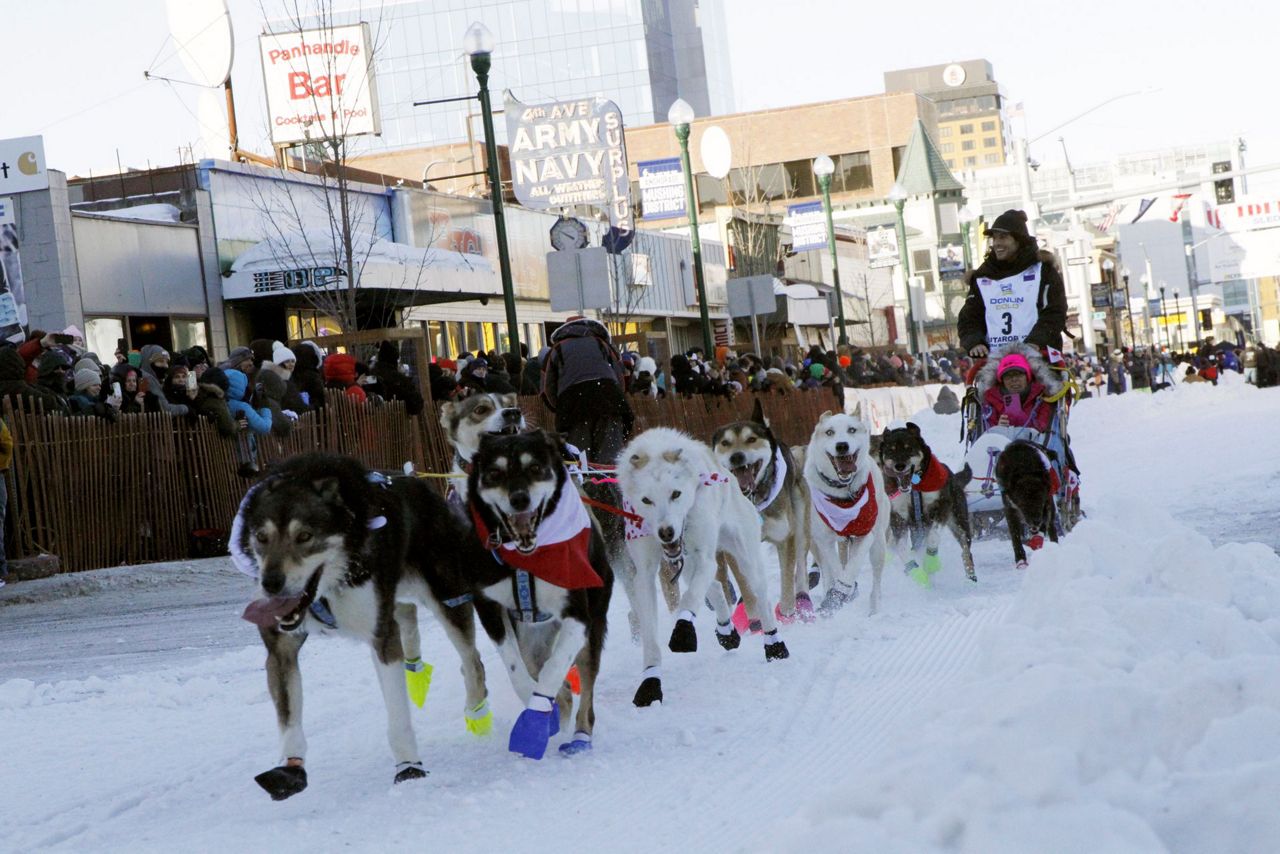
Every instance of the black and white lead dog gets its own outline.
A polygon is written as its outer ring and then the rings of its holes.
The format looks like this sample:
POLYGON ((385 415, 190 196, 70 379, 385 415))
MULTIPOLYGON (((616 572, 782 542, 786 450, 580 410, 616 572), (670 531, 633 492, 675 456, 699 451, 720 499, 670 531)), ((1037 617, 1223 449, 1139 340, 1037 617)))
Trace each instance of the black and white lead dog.
MULTIPOLYGON (((258 579, 260 596, 246 608, 244 618, 256 624, 267 650, 267 679, 280 731, 282 764, 254 778, 276 801, 303 791, 307 783, 304 767, 307 745, 302 726, 302 684, 297 655, 310 633, 335 634, 367 642, 370 646, 387 713, 390 746, 397 765, 396 783, 425 776, 412 725, 403 670, 405 654, 397 618, 397 601, 421 603, 434 611, 460 656, 466 685, 468 715, 487 708, 484 669, 475 646, 474 613, 467 601, 472 567, 490 559, 427 483, 416 478, 387 478, 371 474, 354 458, 310 453, 281 463, 246 495, 232 527, 231 552, 238 569, 258 579)), ((414 644, 418 643, 415 625, 405 635, 414 644)))
POLYGON ((574 737, 559 748, 566 756, 590 749, 594 723, 594 689, 607 628, 606 619, 614 579, 603 539, 570 479, 563 461, 563 441, 539 430, 519 435, 484 435, 472 460, 468 491, 476 538, 491 552, 491 560, 474 569, 475 605, 485 629, 497 645, 516 692, 526 707, 510 733, 510 751, 541 760, 550 739, 569 715, 572 699, 565 677, 572 664, 578 667, 581 690, 574 737))

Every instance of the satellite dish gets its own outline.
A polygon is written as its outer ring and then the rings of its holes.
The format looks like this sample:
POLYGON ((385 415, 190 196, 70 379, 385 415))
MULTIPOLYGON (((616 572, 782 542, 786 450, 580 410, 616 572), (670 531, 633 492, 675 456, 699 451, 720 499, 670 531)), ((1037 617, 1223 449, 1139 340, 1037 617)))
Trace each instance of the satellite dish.
POLYGON ((724 179, 730 171, 732 158, 730 142, 727 134, 720 126, 712 125, 704 129, 700 142, 700 151, 703 167, 708 174, 717 179, 724 179))
POLYGON ((201 140, 204 156, 220 159, 233 159, 234 155, 230 148, 230 132, 226 112, 225 99, 220 91, 211 88, 199 91, 197 102, 197 116, 201 131, 201 140))
POLYGON ((226 0, 166 0, 170 34, 174 42, 177 55, 194 83, 209 87, 220 87, 229 79, 234 53, 231 21, 226 0))

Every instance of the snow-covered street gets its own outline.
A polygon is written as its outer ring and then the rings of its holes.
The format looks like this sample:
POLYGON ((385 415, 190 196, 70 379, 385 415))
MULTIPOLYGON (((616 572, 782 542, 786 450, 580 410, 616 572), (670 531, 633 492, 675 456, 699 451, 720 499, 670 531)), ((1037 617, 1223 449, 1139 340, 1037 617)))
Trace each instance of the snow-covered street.
MULTIPOLYGON (((1248 388, 1233 374, 1222 384, 1085 401, 1072 414, 1087 519, 1061 543, 1034 554, 1028 571, 1016 573, 1007 541, 977 544, 978 585, 964 581, 956 545, 944 539, 944 569, 930 592, 916 587, 893 563, 886 572, 882 613, 869 619, 865 596, 827 622, 783 628, 793 658, 766 665, 756 637, 731 654, 712 643, 710 618, 700 615, 698 653, 664 658, 665 706, 638 711, 629 702, 639 680, 640 651, 628 640, 625 597, 617 590, 600 681, 594 753, 573 759, 521 760, 506 751, 506 734, 520 709, 490 643, 481 639, 495 712, 495 734, 479 740, 465 731, 456 656, 431 618, 423 614, 424 646, 436 672, 425 710, 413 711, 429 779, 394 787, 382 703, 366 648, 316 637, 303 650, 310 788, 288 802, 273 803, 251 779, 278 760, 276 725, 256 630, 238 617, 252 586, 223 560, 112 570, 11 585, 0 592, 1 849, 10 850, 152 851, 391 850, 777 851, 1244 852, 1275 850, 1280 835, 1280 507, 1280 391, 1248 388)), ((931 446, 948 464, 960 461, 958 415, 919 417, 931 446)))

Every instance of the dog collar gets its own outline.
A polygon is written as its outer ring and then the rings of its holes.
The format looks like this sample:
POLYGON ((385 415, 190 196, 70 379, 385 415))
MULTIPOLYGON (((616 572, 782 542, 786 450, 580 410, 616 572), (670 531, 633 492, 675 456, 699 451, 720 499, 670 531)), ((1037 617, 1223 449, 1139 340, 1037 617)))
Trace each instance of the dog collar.
POLYGON ((463 459, 455 448, 454 462, 457 467, 465 474, 469 476, 471 474, 472 464, 469 460, 463 459))
POLYGON ((754 501, 754 488, 751 496, 758 512, 763 513, 770 507, 781 491, 788 472, 788 468, 782 451, 782 447, 780 444, 775 450, 773 458, 770 462, 769 469, 772 473, 772 480, 765 479, 770 486, 768 493, 762 501, 754 501))

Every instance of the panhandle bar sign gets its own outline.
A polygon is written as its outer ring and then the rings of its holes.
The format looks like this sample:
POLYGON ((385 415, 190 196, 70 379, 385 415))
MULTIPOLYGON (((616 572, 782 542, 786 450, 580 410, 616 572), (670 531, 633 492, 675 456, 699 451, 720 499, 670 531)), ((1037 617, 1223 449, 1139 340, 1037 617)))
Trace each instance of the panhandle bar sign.
POLYGON ((598 98, 530 105, 521 103, 506 92, 505 109, 513 191, 522 206, 538 209, 562 209, 579 205, 594 206, 606 210, 612 227, 629 233, 634 228, 627 164, 623 139, 623 116, 615 103, 598 98))
POLYGON ((260 47, 272 142, 278 146, 380 133, 377 95, 371 67, 369 26, 364 23, 305 31, 260 35, 260 47))

